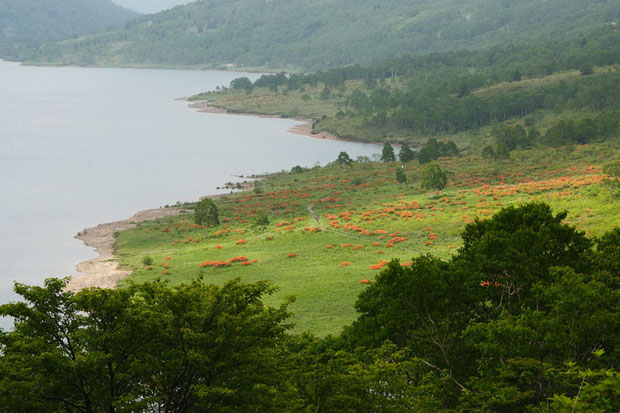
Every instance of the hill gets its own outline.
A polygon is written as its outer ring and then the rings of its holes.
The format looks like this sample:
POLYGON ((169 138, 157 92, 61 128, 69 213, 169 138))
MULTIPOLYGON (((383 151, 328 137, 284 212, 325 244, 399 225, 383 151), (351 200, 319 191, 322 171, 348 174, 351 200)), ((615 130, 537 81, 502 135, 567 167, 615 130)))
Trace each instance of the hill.
POLYGON ((123 8, 107 0, 0 0, 0 56, 18 58, 30 47, 38 46, 45 42, 51 42, 122 24, 129 20, 138 17, 138 13, 123 8))
POLYGON ((596 26, 617 21, 620 14, 620 3, 608 1, 565 0, 505 0, 500 2, 493 0, 416 0, 389 0, 378 3, 370 0, 289 1, 285 0, 212 0, 196 2, 138 19, 122 28, 109 30, 45 48, 32 57, 36 62, 47 63, 118 65, 143 65, 177 67, 214 67, 231 63, 244 68, 282 68, 308 70, 352 64, 374 65, 392 57, 441 51, 478 48, 501 43, 541 39, 559 39, 584 33, 596 26))

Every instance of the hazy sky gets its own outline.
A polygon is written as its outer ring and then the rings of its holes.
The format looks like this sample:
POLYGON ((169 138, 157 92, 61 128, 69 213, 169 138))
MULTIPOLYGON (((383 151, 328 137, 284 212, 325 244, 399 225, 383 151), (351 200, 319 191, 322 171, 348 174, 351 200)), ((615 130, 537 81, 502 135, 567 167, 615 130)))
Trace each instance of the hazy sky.
POLYGON ((115 3, 127 8, 143 13, 153 13, 174 7, 174 6, 182 4, 186 4, 195 0, 111 0, 115 3))

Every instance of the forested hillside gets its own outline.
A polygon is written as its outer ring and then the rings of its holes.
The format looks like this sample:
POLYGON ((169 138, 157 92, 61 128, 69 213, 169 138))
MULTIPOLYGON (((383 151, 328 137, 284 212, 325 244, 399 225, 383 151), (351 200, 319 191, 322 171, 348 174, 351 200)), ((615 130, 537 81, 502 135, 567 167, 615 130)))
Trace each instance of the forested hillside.
POLYGON ((138 16, 138 13, 123 8, 114 4, 109 0, 0 0, 0 56, 16 58, 23 56, 29 47, 37 46, 45 42, 56 41, 65 38, 75 36, 121 24, 138 16))
POLYGON ((283 0, 210 0, 197 2, 139 19, 121 29, 115 29, 41 49, 32 58, 37 62, 116 65, 144 65, 210 67, 232 63, 242 67, 292 68, 308 70, 352 64, 375 65, 391 57, 459 49, 473 49, 501 43, 540 39, 559 39, 580 34, 607 23, 614 24, 620 15, 620 3, 610 1, 562 0, 466 0, 391 0, 379 2, 368 0, 293 1, 283 0))
MULTIPOLYGON (((532 132, 531 144, 552 141, 551 137, 539 136, 564 117, 573 118, 592 117, 601 125, 618 116, 620 97, 618 66, 620 62, 620 30, 613 26, 606 26, 574 38, 520 45, 503 45, 475 51, 456 51, 391 59, 375 67, 349 66, 303 75, 264 75, 252 84, 245 78, 236 79, 228 88, 195 96, 192 100, 207 100, 208 104, 232 111, 284 116, 312 118, 314 132, 328 132, 349 140, 404 142, 420 147, 429 137, 445 138, 448 134, 461 146, 469 146, 473 133, 483 140, 491 134, 490 126, 505 122, 523 125, 532 132)), ((604 135, 614 135, 616 126, 604 126, 598 131, 604 135)), ((598 134, 589 132, 590 138, 598 134)))

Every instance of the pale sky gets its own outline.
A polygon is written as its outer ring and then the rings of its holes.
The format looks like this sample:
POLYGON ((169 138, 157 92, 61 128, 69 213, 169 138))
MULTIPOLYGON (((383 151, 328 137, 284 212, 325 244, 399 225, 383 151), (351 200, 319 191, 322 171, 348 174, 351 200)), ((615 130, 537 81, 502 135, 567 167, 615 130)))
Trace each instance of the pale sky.
POLYGON ((111 0, 115 3, 127 8, 143 13, 155 13, 163 10, 168 9, 181 4, 186 4, 195 0, 111 0))

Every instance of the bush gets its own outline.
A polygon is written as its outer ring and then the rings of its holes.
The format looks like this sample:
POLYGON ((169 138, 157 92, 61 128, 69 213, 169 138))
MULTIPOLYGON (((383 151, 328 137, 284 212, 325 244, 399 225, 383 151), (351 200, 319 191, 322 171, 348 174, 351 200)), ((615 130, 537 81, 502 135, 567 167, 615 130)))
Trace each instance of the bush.
POLYGON ((429 165, 422 171, 421 176, 421 187, 428 190, 433 189, 438 190, 442 190, 446 186, 447 182, 447 176, 445 172, 441 169, 439 165, 433 163, 429 165))
POLYGON ((149 256, 144 256, 142 259, 142 263, 146 266, 151 266, 153 263, 153 258, 149 256))
POLYGON ((206 198, 198 202, 195 207, 194 220, 198 225, 216 226, 219 225, 219 215, 218 210, 214 202, 210 199, 206 198))

